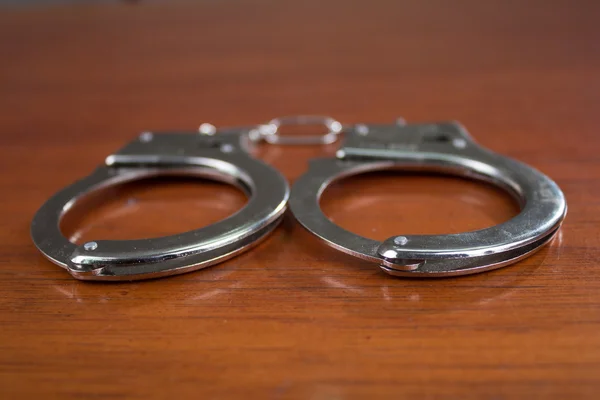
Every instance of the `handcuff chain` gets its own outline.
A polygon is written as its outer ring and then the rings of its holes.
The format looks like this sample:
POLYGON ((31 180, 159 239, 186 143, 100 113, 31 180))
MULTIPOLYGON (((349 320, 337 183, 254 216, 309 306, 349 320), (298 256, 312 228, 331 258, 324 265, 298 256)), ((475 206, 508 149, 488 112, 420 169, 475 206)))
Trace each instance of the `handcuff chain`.
MULTIPOLYGON (((259 142, 263 141, 269 144, 288 145, 317 145, 330 144, 335 142, 344 130, 344 126, 340 122, 333 118, 328 116, 300 115, 296 116, 291 116, 279 117, 271 120, 264 124, 260 124, 250 130, 248 135, 250 140, 254 142, 259 142), (278 132, 282 126, 305 125, 318 125, 323 124, 327 129, 327 133, 316 136, 303 136, 299 135, 287 136, 283 136, 278 132)), ((199 128, 199 133, 203 135, 213 136, 217 133, 217 129, 214 125, 207 123, 203 123, 199 128)))

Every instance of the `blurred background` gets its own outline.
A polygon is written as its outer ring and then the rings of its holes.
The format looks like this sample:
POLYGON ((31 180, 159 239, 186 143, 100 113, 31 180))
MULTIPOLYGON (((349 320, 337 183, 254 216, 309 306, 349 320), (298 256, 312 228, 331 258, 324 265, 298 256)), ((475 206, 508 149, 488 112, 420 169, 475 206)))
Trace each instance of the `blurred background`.
MULTIPOLYGON (((487 143, 502 152, 527 132, 561 124, 566 131, 588 110, 569 107, 573 102, 596 103, 599 83, 588 74, 600 64, 596 24, 600 8, 597 1, 531 1, 523 2, 460 0, 378 1, 312 0, 298 1, 252 0, 141 1, 3 1, 0 16, 1 49, 0 82, 4 144, 20 140, 39 130, 61 133, 37 139, 68 141, 82 135, 125 138, 144 129, 194 129, 204 121, 225 125, 259 123, 281 114, 330 114, 343 122, 390 121, 400 114, 410 120, 455 119, 463 121, 474 132, 499 131, 487 143)), ((579 151, 571 141, 564 142, 564 150, 579 151)))

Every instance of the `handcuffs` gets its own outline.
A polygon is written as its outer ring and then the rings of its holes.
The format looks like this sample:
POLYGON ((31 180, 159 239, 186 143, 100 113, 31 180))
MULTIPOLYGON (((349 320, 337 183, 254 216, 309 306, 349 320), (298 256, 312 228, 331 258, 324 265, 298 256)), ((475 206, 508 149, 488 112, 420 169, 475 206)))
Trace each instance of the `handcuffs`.
POLYGON ((560 188, 547 176, 524 164, 492 152, 476 144, 465 129, 458 123, 405 124, 401 121, 391 125, 356 125, 345 130, 345 142, 337 152, 335 159, 315 159, 309 165, 309 170, 294 183, 290 200, 290 207, 296 219, 309 231, 336 249, 362 259, 378 263, 383 271, 394 276, 433 277, 470 274, 501 267, 517 261, 529 255, 551 240, 558 230, 566 214, 566 201, 560 188), (458 175, 486 181, 507 191, 518 200, 522 211, 507 222, 485 229, 460 234, 395 236, 380 242, 357 235, 336 225, 324 215, 319 205, 319 198, 330 184, 342 178, 370 171, 393 169, 425 171, 458 175))
POLYGON ((58 192, 37 211, 31 226, 31 235, 36 246, 49 260, 66 269, 73 277, 83 280, 136 280, 183 273, 206 267, 222 261, 250 248, 268 235, 278 224, 285 211, 289 193, 289 187, 284 177, 275 169, 252 157, 246 151, 249 138, 247 127, 222 130, 217 136, 208 125, 202 125, 199 133, 143 133, 135 140, 116 153, 107 157, 104 164, 87 177, 58 192), (93 192, 119 183, 157 176, 178 176, 183 175, 207 177, 238 186, 250 197, 243 209, 223 220, 200 229, 165 237, 122 241, 92 241, 79 246, 71 242, 60 233, 59 224, 62 217, 76 202, 93 192))
POLYGON ((472 274, 508 265, 532 254, 555 236, 566 214, 566 201, 560 188, 544 174, 522 163, 492 152, 476 144, 465 129, 456 122, 418 124, 405 124, 403 120, 393 124, 361 124, 346 126, 329 117, 301 116, 280 118, 253 127, 217 129, 209 124, 202 124, 199 134, 166 133, 160 134, 147 132, 112 156, 91 175, 58 192, 43 205, 32 220, 31 232, 34 243, 47 258, 66 269, 78 280, 135 280, 182 273, 210 266, 244 251, 267 236, 280 222, 288 200, 292 213, 302 226, 329 245, 353 256, 376 263, 389 275, 408 277, 437 277, 472 274), (381 242, 363 237, 339 227, 325 216, 319 205, 319 198, 331 183, 349 176, 382 169, 414 170, 458 175, 485 181, 502 188, 514 196, 522 209, 517 216, 499 225, 477 231, 443 235, 397 235, 381 242), (166 237, 136 240, 88 242, 80 246, 72 243, 61 234, 59 227, 61 217, 78 201, 94 191, 116 184, 152 176, 182 174, 208 177, 237 185, 251 197, 247 205, 229 218, 200 229, 166 237), (346 137, 335 158, 312 160, 306 173, 295 182, 290 195, 287 183, 280 173, 246 153, 250 144, 264 141, 271 144, 327 144, 335 142, 341 133, 346 137), (321 136, 282 136, 279 129, 285 125, 310 125, 323 124, 328 132, 321 136))

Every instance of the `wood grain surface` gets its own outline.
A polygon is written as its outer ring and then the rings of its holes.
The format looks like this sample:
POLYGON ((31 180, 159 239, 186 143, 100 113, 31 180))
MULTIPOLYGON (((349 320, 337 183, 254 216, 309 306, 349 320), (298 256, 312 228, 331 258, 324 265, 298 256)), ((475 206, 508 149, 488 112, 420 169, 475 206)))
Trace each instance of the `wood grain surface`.
MULTIPOLYGON (((41 398, 355 399, 359 398, 472 399, 599 399, 600 385, 600 134, 600 45, 599 2, 590 1, 354 1, 332 0, 280 1, 138 1, 42 2, 0 5, 0 337, 0 399, 41 398), (392 121, 400 115, 411 121, 460 120, 482 145, 530 164, 556 180, 566 194, 570 211, 558 237, 544 250, 513 266, 480 275, 438 280, 393 279, 375 266, 330 249, 299 227, 290 214, 269 239, 251 251, 207 270, 161 280, 113 284, 79 282, 40 255, 29 238, 29 225, 37 208, 57 190, 92 171, 109 154, 144 130, 191 130, 206 120, 219 126, 253 124, 288 114, 330 114, 345 123, 392 121)), ((328 216, 345 228, 377 240, 399 234, 460 232, 498 224, 519 212, 509 197, 495 188, 461 179, 388 173, 368 175, 343 181, 328 190, 321 204, 328 216)), ((197 228, 224 218, 244 205, 244 195, 233 188, 209 181, 153 181, 120 186, 67 218, 62 230, 73 240, 152 237, 197 228)), ((260 147, 257 156, 279 169, 292 183, 306 168, 309 158, 334 154, 337 144, 323 147, 260 147)))

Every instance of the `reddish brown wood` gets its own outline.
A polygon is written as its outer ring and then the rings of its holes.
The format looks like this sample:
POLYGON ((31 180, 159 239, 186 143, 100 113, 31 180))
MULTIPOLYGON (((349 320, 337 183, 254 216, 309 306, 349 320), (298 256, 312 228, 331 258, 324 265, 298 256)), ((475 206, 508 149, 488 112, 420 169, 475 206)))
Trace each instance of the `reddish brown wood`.
MULTIPOLYGON (((92 2, 5 6, 0 14, 0 184, 2 188, 0 246, 0 393, 2 398, 68 398, 91 397, 150 398, 271 398, 334 399, 375 398, 596 399, 600 390, 600 231, 600 144, 598 112, 600 104, 599 8, 597 2, 409 1, 350 2, 340 0, 289 2, 269 1, 92 2), (330 114, 345 122, 393 121, 399 114, 411 121, 455 119, 463 122, 481 144, 535 166, 558 182, 568 198, 569 214, 557 239, 546 249, 511 267, 475 276, 429 281, 390 278, 373 265, 331 250, 299 227, 290 215, 267 241, 245 254, 210 269, 167 279, 135 283, 101 284, 78 282, 39 255, 29 237, 29 223, 37 208, 55 191, 90 172, 103 158, 145 129, 193 129, 206 120, 221 126, 258 123, 285 114, 330 114)), ((382 174, 343 181, 325 194, 322 205, 328 215, 345 228, 379 240, 395 234, 458 232, 485 227, 508 219, 518 211, 509 198, 491 187, 458 179, 382 174)), ((216 221, 243 206, 245 197, 234 189, 216 183, 180 181, 157 185, 135 184, 115 190, 92 207, 70 216, 62 228, 75 240, 158 236, 194 228, 216 221)), ((256 154, 294 180, 305 170, 309 158, 334 154, 336 145, 321 147, 262 147, 256 154)))

